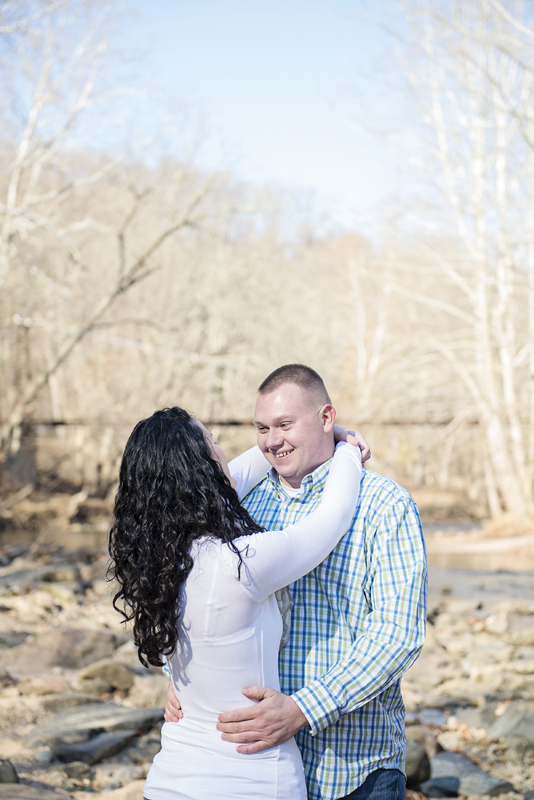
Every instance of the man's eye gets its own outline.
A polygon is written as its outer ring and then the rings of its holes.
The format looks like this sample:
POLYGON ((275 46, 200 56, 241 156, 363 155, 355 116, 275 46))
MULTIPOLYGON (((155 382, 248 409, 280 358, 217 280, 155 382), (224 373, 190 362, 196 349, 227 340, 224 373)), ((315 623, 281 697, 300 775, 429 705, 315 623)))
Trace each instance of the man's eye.
POLYGON ((288 422, 283 422, 280 427, 284 429, 290 426, 290 423, 288 422))

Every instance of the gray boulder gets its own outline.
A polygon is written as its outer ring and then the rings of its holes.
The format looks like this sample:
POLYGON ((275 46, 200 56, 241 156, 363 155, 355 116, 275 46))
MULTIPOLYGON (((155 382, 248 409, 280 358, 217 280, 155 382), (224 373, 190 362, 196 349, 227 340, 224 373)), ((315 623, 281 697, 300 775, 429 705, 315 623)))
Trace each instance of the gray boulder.
POLYGON ((163 718, 164 709, 140 707, 126 708, 110 703, 99 703, 90 705, 85 705, 57 715, 51 719, 34 727, 27 737, 27 742, 31 745, 48 745, 54 747, 60 744, 71 744, 88 739, 91 734, 97 732, 130 731, 137 732, 151 728, 155 723, 163 718))
POLYGON ((98 660, 109 657, 113 653, 115 645, 115 638, 111 632, 103 630, 96 631, 79 628, 65 628, 48 631, 24 642, 18 647, 11 649, 3 658, 3 665, 15 678, 24 678, 39 674, 56 666, 71 669, 78 669, 98 660))
POLYGON ((419 725, 411 725, 406 728, 406 735, 407 739, 412 739, 420 743, 426 751, 429 757, 433 756, 444 749, 439 743, 430 729, 425 726, 419 725))
POLYGON ((48 567, 33 568, 3 571, 0 575, 0 593, 19 592, 23 592, 33 587, 37 586, 43 581, 53 576, 53 569, 48 567))
POLYGON ((44 710, 55 713, 58 713, 84 705, 101 702, 94 695, 78 692, 67 692, 48 697, 42 701, 42 706, 44 710))
POLYGON ((460 782, 458 778, 450 776, 432 778, 420 785, 420 789, 424 793, 425 797, 432 798, 438 798, 457 797, 459 793, 459 788, 460 782))
POLYGON ((94 694, 98 694, 111 691, 115 689, 128 690, 133 686, 134 680, 134 676, 130 670, 120 662, 109 659, 104 659, 88 666, 81 670, 78 676, 78 682, 81 689, 86 692, 94 694))
POLYGON ((504 741, 505 754, 507 761, 525 766, 534 764, 534 743, 520 736, 512 736, 504 741))
POLYGON ((488 736, 493 739, 506 738, 513 736, 519 736, 528 741, 534 743, 534 708, 532 704, 526 701, 517 700, 510 703, 503 715, 497 719, 491 727, 488 736))
POLYGON ((77 744, 62 744, 56 747, 55 754, 59 760, 69 762, 83 762, 89 765, 93 765, 106 758, 113 756, 122 750, 136 738, 136 732, 128 731, 118 731, 114 733, 102 733, 95 736, 84 742, 77 744))
MULTIPOLYGON (((440 727, 446 725, 447 721, 447 717, 441 708, 425 708, 418 712, 418 718, 421 724, 432 725, 440 727)), ((451 703, 447 703, 448 698, 444 695, 441 699, 444 703, 443 707, 451 703)))
POLYGON ((73 761, 65 764, 62 768, 65 774, 72 779, 79 780, 87 779, 91 777, 91 770, 88 764, 80 761, 73 761))
POLYGON ((477 795, 484 795, 495 796, 513 791, 513 787, 508 781, 493 776, 489 773, 483 771, 464 755, 456 752, 444 751, 431 758, 432 778, 421 785, 421 790, 427 797, 445 797, 460 794, 468 796, 477 795), (443 791, 443 794, 437 794, 436 791, 443 791))
POLYGON ((497 707, 497 703, 488 703, 481 707, 469 708, 463 709, 456 714, 457 721, 462 724, 472 728, 487 729, 491 728, 494 723, 498 719, 495 715, 495 711, 497 707))
POLYGON ((406 770, 407 786, 417 786, 430 778, 431 772, 430 760, 424 746, 419 742, 412 738, 407 738, 406 747, 406 757, 405 764, 406 770))
POLYGON ((53 788, 42 785, 37 787, 18 783, 20 784, 0 784, 0 800, 72 800, 72 795, 68 792, 59 788, 53 788))
POLYGON ((7 759, 0 759, 0 784, 11 784, 18 783, 19 779, 15 768, 11 762, 7 759))

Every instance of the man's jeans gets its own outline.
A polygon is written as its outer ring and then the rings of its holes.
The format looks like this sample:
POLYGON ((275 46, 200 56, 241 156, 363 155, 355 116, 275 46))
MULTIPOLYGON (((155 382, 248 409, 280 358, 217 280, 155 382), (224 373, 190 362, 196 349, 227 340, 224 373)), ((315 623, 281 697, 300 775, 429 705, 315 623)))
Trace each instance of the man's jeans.
POLYGON ((393 769, 378 769, 369 775, 362 785, 349 794, 338 800, 347 800, 351 799, 364 800, 405 800, 406 790, 406 781, 404 776, 399 770, 393 769))

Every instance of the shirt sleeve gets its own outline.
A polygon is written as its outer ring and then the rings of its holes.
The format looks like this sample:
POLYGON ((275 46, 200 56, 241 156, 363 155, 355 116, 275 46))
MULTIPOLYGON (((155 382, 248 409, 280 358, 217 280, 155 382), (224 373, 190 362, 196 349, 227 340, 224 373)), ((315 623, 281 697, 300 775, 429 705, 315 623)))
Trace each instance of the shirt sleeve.
POLYGON ((258 446, 254 446, 229 462, 229 469, 232 476, 237 482, 235 489, 238 495, 240 501, 259 483, 267 476, 271 466, 263 454, 258 446))
POLYGON ((333 724, 336 720, 367 703, 400 678, 416 659, 423 644, 425 635, 427 571, 425 547, 419 516, 414 501, 402 499, 392 504, 381 518, 370 544, 371 553, 368 585, 364 588, 370 599, 371 610, 364 622, 363 629, 346 652, 327 672, 292 695, 309 721, 312 736, 333 724))
POLYGON ((338 444, 319 506, 311 513, 293 525, 280 531, 267 531, 240 538, 238 542, 243 561, 240 577, 241 585, 255 601, 261 602, 269 595, 301 577, 316 567, 337 544, 350 527, 356 509, 362 472, 360 448, 344 443, 338 444))

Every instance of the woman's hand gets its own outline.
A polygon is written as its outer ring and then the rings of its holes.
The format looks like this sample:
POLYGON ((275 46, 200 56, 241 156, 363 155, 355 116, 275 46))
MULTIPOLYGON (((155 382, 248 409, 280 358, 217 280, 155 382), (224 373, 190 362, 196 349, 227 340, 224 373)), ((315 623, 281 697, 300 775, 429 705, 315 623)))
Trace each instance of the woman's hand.
POLYGON ((362 464, 366 462, 371 456, 371 450, 365 438, 361 433, 345 429, 337 425, 334 425, 334 434, 335 442, 345 441, 348 443, 360 447, 362 458, 362 464))
POLYGON ((167 704, 165 710, 164 717, 166 722, 177 722, 184 717, 180 702, 175 693, 173 683, 170 681, 167 692, 167 704))

